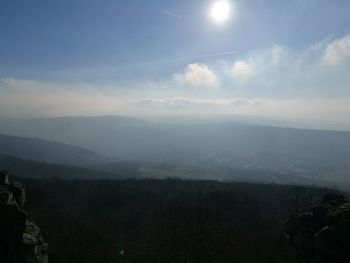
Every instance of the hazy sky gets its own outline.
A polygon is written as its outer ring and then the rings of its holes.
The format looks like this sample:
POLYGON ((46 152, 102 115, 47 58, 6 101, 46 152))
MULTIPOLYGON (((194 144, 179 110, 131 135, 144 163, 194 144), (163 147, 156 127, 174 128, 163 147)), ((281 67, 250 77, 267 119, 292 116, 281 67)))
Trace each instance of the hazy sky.
POLYGON ((228 1, 231 9, 229 19, 217 24, 210 15, 213 0, 144 0, 61 0, 57 1, 39 0, 1 0, 0 8, 0 117, 118 114, 125 115, 151 114, 202 114, 211 113, 261 115, 283 118, 318 119, 350 124, 350 0, 236 0, 228 1))

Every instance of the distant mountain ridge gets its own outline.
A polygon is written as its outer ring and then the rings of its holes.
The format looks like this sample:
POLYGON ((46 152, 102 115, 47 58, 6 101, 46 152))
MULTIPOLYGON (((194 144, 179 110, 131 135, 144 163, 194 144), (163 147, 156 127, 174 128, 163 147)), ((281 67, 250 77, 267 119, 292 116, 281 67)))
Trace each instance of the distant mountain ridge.
POLYGON ((86 166, 108 161, 108 157, 102 154, 96 153, 80 147, 45 140, 6 135, 0 134, 0 154, 8 155, 31 160, 59 164, 79 166, 86 166))
POLYGON ((0 123, 0 132, 10 134, 55 141, 61 143, 74 145, 107 155, 120 160, 132 160, 168 164, 191 167, 204 167, 215 172, 217 166, 223 167, 242 168, 261 170, 271 170, 277 172, 294 174, 309 177, 319 177, 334 171, 350 171, 350 132, 300 129, 246 124, 234 123, 188 124, 184 125, 160 123, 118 116, 103 116, 99 117, 67 117, 40 119, 4 121, 0 123))
POLYGON ((117 173, 107 172, 91 169, 80 167, 64 165, 41 162, 4 155, 0 155, 0 166, 3 169, 10 170, 14 174, 19 177, 24 178, 47 179, 56 177, 63 179, 102 179, 122 179, 126 177, 117 173))

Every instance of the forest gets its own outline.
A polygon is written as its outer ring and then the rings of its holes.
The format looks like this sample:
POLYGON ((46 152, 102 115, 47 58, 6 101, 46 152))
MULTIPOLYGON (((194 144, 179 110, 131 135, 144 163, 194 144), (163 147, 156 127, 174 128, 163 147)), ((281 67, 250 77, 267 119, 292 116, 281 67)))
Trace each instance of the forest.
POLYGON ((231 183, 222 183, 214 181, 177 180, 173 179, 157 180, 138 180, 134 179, 120 180, 66 180, 54 178, 50 179, 18 179, 26 186, 27 200, 26 206, 30 219, 35 221, 40 227, 45 238, 49 245, 49 258, 51 263, 91 262, 119 262, 123 263, 132 262, 245 262, 301 262, 289 248, 283 236, 286 221, 293 213, 307 211, 320 201, 325 194, 337 191, 333 189, 302 186, 283 186, 275 184, 231 183))

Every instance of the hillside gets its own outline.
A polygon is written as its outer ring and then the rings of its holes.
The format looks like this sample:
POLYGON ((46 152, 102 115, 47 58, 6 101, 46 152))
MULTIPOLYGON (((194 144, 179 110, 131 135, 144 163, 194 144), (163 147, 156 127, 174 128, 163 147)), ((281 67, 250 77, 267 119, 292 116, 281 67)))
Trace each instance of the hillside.
POLYGON ((46 240, 49 244, 49 258, 51 263, 100 262, 108 263, 117 262, 205 262, 209 263, 228 262, 249 263, 253 262, 268 263, 274 262, 293 263, 300 262, 287 252, 286 244, 280 241, 288 217, 295 212, 307 211, 321 200, 330 190, 312 187, 288 186, 239 183, 221 183, 213 181, 158 180, 79 180, 69 181, 54 179, 52 180, 22 180, 26 187, 28 195, 27 209, 31 211, 32 219, 40 225, 46 240))
POLYGON ((7 170, 16 175, 23 178, 35 178, 46 179, 55 177, 65 179, 79 179, 77 178, 90 179, 109 178, 118 179, 125 178, 124 173, 121 175, 114 173, 95 170, 78 167, 63 165, 44 163, 46 162, 39 162, 26 159, 22 159, 10 156, 0 155, 0 167, 5 170, 7 170))
POLYGON ((15 136, 3 135, 0 134, 0 154, 2 154, 42 162, 60 164, 78 166, 84 166, 93 165, 104 162, 108 160, 107 156, 90 151, 80 147, 44 140, 20 137, 15 136))
POLYGON ((235 168, 266 170, 282 173, 287 173, 310 178, 323 178, 328 181, 332 181, 329 176, 335 172, 342 173, 350 171, 350 132, 299 129, 232 123, 218 123, 190 125, 172 124, 167 124, 115 116, 107 116, 103 117, 75 117, 23 120, 1 121, 0 132, 17 135, 43 139, 74 145, 112 156, 119 159, 127 159, 180 166, 199 167, 213 170, 235 168))
POLYGON ((304 262, 325 263, 333 262, 338 263, 344 263, 349 261, 350 253, 349 249, 350 241, 350 199, 341 194, 332 194, 324 197, 321 203, 310 211, 303 213, 295 214, 289 218, 286 227, 286 237, 289 243, 296 253, 306 261, 304 262))

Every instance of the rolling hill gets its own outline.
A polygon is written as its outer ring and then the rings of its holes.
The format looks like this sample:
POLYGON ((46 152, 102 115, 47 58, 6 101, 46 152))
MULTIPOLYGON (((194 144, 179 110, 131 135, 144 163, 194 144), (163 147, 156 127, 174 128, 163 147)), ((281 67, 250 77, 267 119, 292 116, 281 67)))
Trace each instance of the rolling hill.
MULTIPOLYGON (((120 160, 134 160, 140 162, 151 162, 165 165, 193 167, 199 167, 214 174, 224 166, 228 175, 231 168, 263 170, 293 174, 310 178, 319 178, 336 171, 350 171, 350 132, 300 129, 235 123, 186 124, 167 124, 116 116, 104 116, 100 117, 68 117, 1 121, 0 132, 19 136, 23 136, 54 141, 74 145, 105 154, 120 160)), ((326 176, 328 180, 332 180, 326 176)))
POLYGON ((27 138, 7 135, 0 135, 0 154, 12 156, 42 162, 78 166, 87 166, 99 164, 108 160, 107 156, 100 154, 75 146, 54 142, 44 140, 27 138))
POLYGON ((104 172, 86 168, 63 165, 45 163, 43 162, 39 162, 26 159, 17 158, 12 156, 0 155, 0 164, 1 170, 5 170, 9 171, 19 177, 24 178, 47 179, 51 178, 72 179, 121 179, 125 178, 125 177, 115 173, 104 172))

